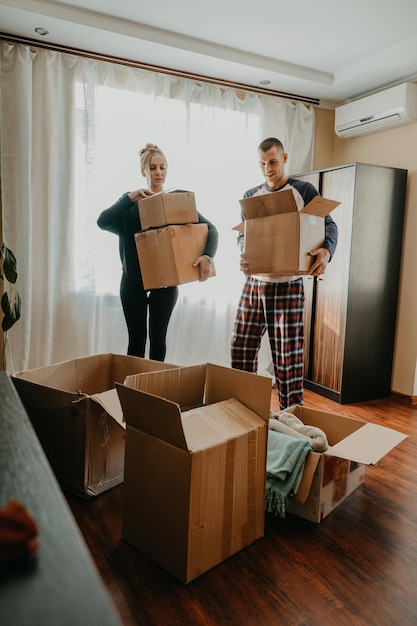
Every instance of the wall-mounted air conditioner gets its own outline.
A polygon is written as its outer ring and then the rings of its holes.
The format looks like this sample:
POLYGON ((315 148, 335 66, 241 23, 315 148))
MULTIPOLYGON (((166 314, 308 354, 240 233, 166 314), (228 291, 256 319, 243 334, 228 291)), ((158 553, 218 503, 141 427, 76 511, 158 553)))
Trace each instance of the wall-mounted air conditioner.
POLYGON ((350 138, 369 133, 381 131, 401 125, 417 122, 417 83, 404 83, 385 90, 336 107, 335 112, 335 131, 338 136, 344 138, 350 138))

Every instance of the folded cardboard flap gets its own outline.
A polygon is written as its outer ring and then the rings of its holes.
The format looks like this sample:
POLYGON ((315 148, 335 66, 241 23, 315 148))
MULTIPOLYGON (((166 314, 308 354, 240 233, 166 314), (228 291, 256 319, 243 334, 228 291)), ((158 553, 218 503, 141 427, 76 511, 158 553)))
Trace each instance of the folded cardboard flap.
POLYGON ((384 456, 408 436, 395 430, 370 423, 364 423, 361 429, 354 432, 330 448, 326 453, 328 456, 335 456, 353 461, 360 464, 371 465, 375 465, 384 456))
POLYGON ((307 454, 304 467, 303 474, 297 493, 294 498, 297 501, 301 503, 305 503, 310 493, 311 488, 313 481, 314 476, 321 457, 321 453, 311 451, 307 454))
POLYGON ((305 425, 313 426, 322 430, 325 432, 329 445, 332 446, 356 430, 360 429, 364 423, 363 421, 352 417, 348 417, 337 414, 299 405, 294 405, 284 410, 296 415, 305 425))
POLYGON ((103 392, 115 386, 113 381, 123 382, 128 374, 139 371, 146 372, 152 370, 173 368, 178 366, 137 357, 106 353, 63 361, 58 363, 16 373, 13 378, 23 380, 49 388, 87 396, 103 392))
POLYGON ((260 416, 267 422, 269 418, 270 404, 271 378, 222 366, 207 363, 200 365, 191 366, 144 374, 137 377, 128 375, 124 384, 160 397, 166 398, 178 404, 183 410, 215 403, 232 398, 236 399, 260 416))
MULTIPOLYGON (((298 211, 297 206, 292 189, 272 193, 267 193, 246 198, 240 200, 240 205, 245 219, 250 219, 275 215, 285 213, 293 213, 298 211)), ((315 215, 323 218, 336 208, 341 202, 325 198, 321 196, 316 196, 300 210, 300 213, 315 215)))
POLYGON ((130 427, 167 442, 174 446, 187 452, 187 446, 181 422, 181 410, 178 404, 169 400, 151 394, 146 392, 123 385, 117 384, 116 386, 119 396, 125 420, 128 428, 130 427))
POLYGON ((122 428, 126 429, 126 426, 123 413, 116 387, 100 394, 92 394, 91 399, 101 406, 115 422, 119 424, 122 428))
POLYGON ((183 409, 202 405, 204 400, 204 391, 206 372, 206 366, 204 365, 189 367, 183 367, 166 371, 158 376, 154 376, 152 372, 145 375, 135 376, 136 375, 127 376, 125 380, 125 385, 132 388, 141 390, 153 395, 169 399, 171 401, 176 403, 183 409))
POLYGON ((301 212, 305 214, 313 215, 324 218, 332 212, 336 207, 340 205, 340 202, 319 196, 315 196, 311 201, 304 206, 301 212))
POLYGON ((189 451, 196 452, 217 446, 228 442, 255 430, 264 429, 265 425, 264 420, 236 399, 232 398, 182 412, 182 424, 189 451))
POLYGON ((314 475, 322 456, 341 458, 362 465, 374 465, 389 452, 408 436, 387 427, 365 422, 359 419, 316 410, 299 405, 286 408, 286 412, 294 413, 305 425, 317 427, 325 432, 329 443, 329 449, 323 453, 309 452, 307 456, 302 480, 295 499, 299 502, 304 503, 309 495, 314 475))
POLYGON ((208 363, 206 366, 206 371, 205 404, 212 404, 231 397, 235 398, 267 422, 269 421, 270 411, 270 395, 272 387, 272 383, 269 377, 259 375, 231 368, 216 365, 208 363))
POLYGON ((298 210, 292 190, 290 189, 275 193, 267 193, 241 199, 240 202, 241 209, 245 219, 250 219, 278 214, 278 213, 295 212, 298 210))
MULTIPOLYGON (((88 395, 91 384, 91 375, 97 382, 101 375, 97 371, 99 368, 98 363, 102 364, 111 358, 111 355, 100 355, 79 359, 75 359, 61 362, 48 366, 36 368, 16 373, 14 377, 42 386, 72 393, 76 393, 80 392, 88 395), (97 368, 92 364, 97 363, 97 368)), ((98 388, 96 383, 94 391, 101 391, 105 389, 98 388)))
POLYGON ((366 422, 357 418, 333 414, 297 405, 285 410, 294 413, 304 424, 321 428, 326 434, 330 448, 324 454, 331 456, 335 456, 364 465, 374 465, 391 450, 408 436, 388 427, 366 422))
POLYGON ((266 423, 269 419, 271 380, 267 377, 212 364, 203 364, 135 375, 126 377, 124 385, 115 384, 125 418, 128 424, 151 435, 167 440, 174 445, 186 450, 187 446, 185 442, 181 417, 186 412, 191 410, 227 402, 228 419, 233 423, 231 401, 237 402, 247 408, 238 410, 242 421, 242 414, 248 415, 247 409, 258 416, 266 423), (136 410, 140 404, 141 411, 136 410))
POLYGON ((232 398, 208 405, 200 406, 184 411, 175 402, 132 388, 117 384, 117 389, 125 418, 128 426, 183 450, 193 453, 224 443, 251 430, 265 427, 265 421, 237 400, 232 398))

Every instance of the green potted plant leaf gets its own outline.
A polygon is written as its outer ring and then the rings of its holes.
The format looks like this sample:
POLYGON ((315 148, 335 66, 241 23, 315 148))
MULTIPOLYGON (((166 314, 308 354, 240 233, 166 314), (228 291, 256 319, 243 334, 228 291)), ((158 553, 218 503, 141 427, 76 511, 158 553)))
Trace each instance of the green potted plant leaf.
POLYGON ((4 333, 3 358, 3 367, 5 370, 5 355, 7 339, 7 331, 20 319, 22 302, 19 294, 14 287, 17 279, 17 262, 14 253, 2 243, 0 250, 0 279, 3 283, 3 292, 1 298, 1 309, 3 314, 2 323, 2 329, 4 333))

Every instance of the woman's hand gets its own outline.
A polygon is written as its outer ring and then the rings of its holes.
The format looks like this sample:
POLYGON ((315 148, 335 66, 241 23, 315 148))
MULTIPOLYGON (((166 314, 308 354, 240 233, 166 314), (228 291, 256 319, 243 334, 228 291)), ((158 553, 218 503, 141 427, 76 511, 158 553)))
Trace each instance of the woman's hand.
POLYGON ((148 197, 154 194, 154 192, 149 189, 145 189, 141 188, 128 194, 128 196, 132 202, 137 202, 137 201, 148 197))
POLYGON ((203 282, 207 280, 210 276, 212 272, 213 261, 210 257, 206 256, 201 256, 193 263, 193 267, 198 267, 199 271, 199 282, 203 282))

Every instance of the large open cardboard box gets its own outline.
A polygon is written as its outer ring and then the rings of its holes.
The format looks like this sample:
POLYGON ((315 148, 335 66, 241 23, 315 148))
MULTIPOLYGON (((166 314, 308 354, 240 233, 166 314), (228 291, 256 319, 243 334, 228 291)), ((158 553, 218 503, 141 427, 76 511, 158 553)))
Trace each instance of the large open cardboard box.
POLYGON ((296 415, 304 424, 317 427, 326 433, 330 448, 324 453, 309 452, 306 458, 303 478, 295 498, 290 499, 286 511, 313 522, 319 523, 364 482, 366 465, 374 465, 391 450, 408 436, 392 429, 357 419, 296 405, 285 410, 296 415))
POLYGON ((198 223, 198 217, 194 193, 185 191, 177 192, 160 192, 146 198, 138 201, 139 214, 142 230, 170 225, 193 223, 198 223))
POLYGON ((211 364, 205 364, 126 378, 126 384, 117 386, 127 425, 124 493, 123 504, 123 538, 152 560, 186 584, 264 535, 265 485, 267 426, 270 408, 271 380, 266 377, 211 364))
POLYGON ((325 218, 340 202, 317 196, 300 211, 298 210, 292 190, 285 190, 280 192, 263 194, 240 200, 241 210, 246 219, 234 229, 244 234, 244 253, 249 265, 249 274, 301 275, 308 274, 314 258, 308 253, 322 246, 325 239, 325 218))
POLYGON ((128 375, 175 367, 169 364, 135 357, 111 354, 101 354, 62 362, 48 366, 16 373, 12 379, 55 474, 61 486, 85 497, 98 495, 123 481, 124 469, 125 425, 120 404, 114 382, 123 383, 128 375))
MULTIPOLYGON (((199 268, 192 265, 203 254, 207 242, 208 228, 206 223, 177 225, 140 232, 135 234, 136 245, 140 264, 143 282, 145 289, 153 289, 193 282, 199 280, 199 268)), ((216 275, 213 268, 212 276, 216 275)))

